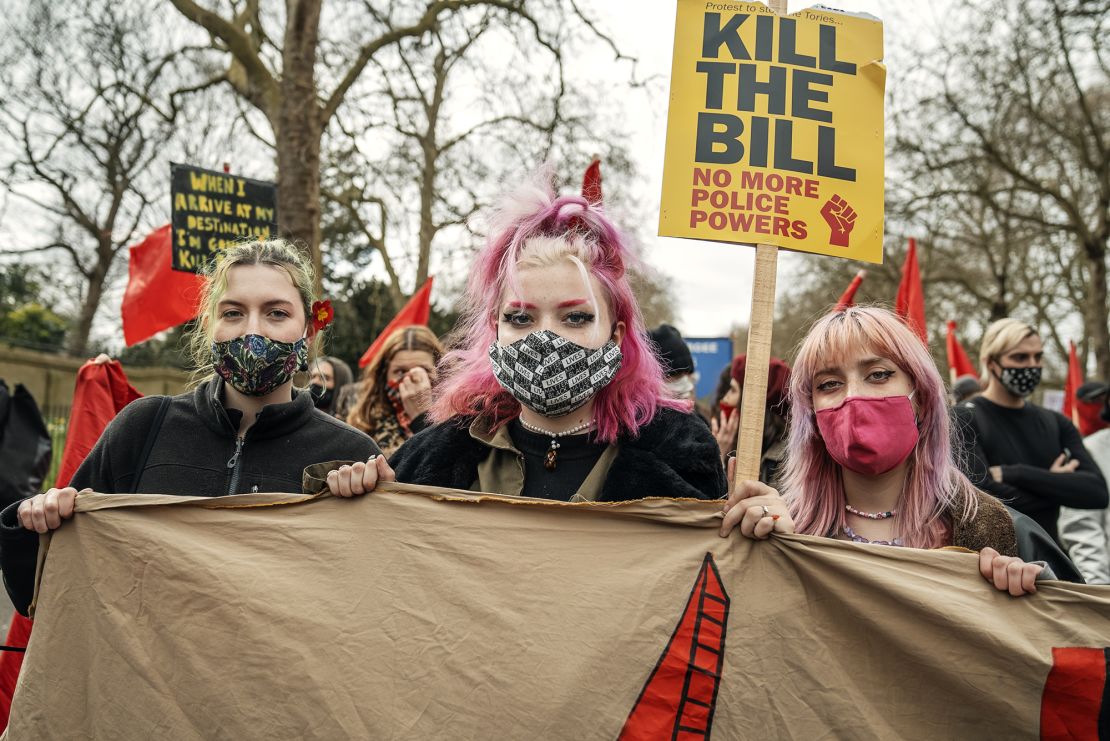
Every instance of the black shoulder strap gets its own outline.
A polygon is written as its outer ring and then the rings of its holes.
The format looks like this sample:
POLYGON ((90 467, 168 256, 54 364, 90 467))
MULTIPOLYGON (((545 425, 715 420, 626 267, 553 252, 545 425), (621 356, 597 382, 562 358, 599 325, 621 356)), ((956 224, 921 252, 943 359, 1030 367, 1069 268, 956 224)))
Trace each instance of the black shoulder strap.
POLYGON ((143 449, 132 477, 132 484, 130 493, 138 493, 142 475, 161 427, 171 399, 171 396, 163 396, 147 436, 143 449))

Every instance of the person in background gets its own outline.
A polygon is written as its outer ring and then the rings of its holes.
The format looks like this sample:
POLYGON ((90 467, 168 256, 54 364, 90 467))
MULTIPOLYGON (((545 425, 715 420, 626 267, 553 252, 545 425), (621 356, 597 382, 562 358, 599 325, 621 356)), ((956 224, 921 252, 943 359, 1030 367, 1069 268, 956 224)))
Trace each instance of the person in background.
POLYGON ((731 362, 720 371, 712 402, 710 420, 716 419, 720 424, 722 416, 726 417, 730 416, 735 409, 735 405, 723 405, 725 397, 729 395, 731 390, 732 378, 731 374, 732 369, 731 362))
POLYGON ((957 405, 976 397, 981 394, 982 390, 978 378, 972 375, 965 375, 957 378, 951 389, 951 394, 953 405, 957 405))
POLYGON ((309 388, 316 408, 335 417, 339 417, 335 410, 339 390, 351 383, 354 377, 350 368, 344 361, 332 356, 322 356, 311 365, 310 382, 309 388))
POLYGON ((649 337, 657 349, 657 354, 665 375, 665 385, 675 398, 691 402, 694 406, 691 411, 701 412, 696 407, 696 388, 698 377, 692 355, 680 332, 674 326, 663 324, 649 332, 649 337))
POLYGON ((960 461, 965 473, 973 483, 1034 520, 1059 543, 1057 520, 1061 505, 1081 509, 1105 509, 1108 499, 1105 479, 1088 452, 1076 427, 1064 416, 1027 401, 1042 379, 1043 342, 1033 327, 1016 319, 1006 317, 991 324, 984 334, 980 354, 984 388, 983 394, 954 408, 967 451, 960 461))
POLYGON ((674 399, 664 388, 664 377, 630 287, 626 266, 634 258, 624 238, 599 206, 580 196, 555 196, 549 180, 524 187, 506 198, 484 248, 475 258, 463 303, 464 313, 443 364, 445 377, 436 389, 432 415, 437 424, 406 442, 389 460, 396 472, 380 461, 341 467, 327 475, 330 492, 344 497, 373 490, 379 480, 389 480, 562 501, 623 501, 647 497, 721 498, 726 490, 724 472, 708 425, 689 414, 689 403, 674 399))
MULTIPOLYGON (((1061 541, 1078 569, 1088 584, 1110 584, 1110 509, 1076 509, 1061 506, 1058 524, 1061 541)), ((1081 427, 1094 430, 1084 437, 1083 444, 1105 478, 1110 472, 1110 397, 1108 384, 1101 381, 1091 381, 1081 385, 1075 394, 1081 406, 1079 412, 1081 427), (1091 405, 1099 405, 1099 416, 1096 422, 1089 413, 1091 405)))
POLYGON ((41 492, 51 466, 53 443, 43 415, 31 394, 23 384, 17 384, 11 392, 4 379, 0 377, 0 509, 25 498, 41 492))
POLYGON ((354 398, 346 417, 347 423, 369 434, 388 457, 407 440, 428 426, 427 413, 431 407, 433 387, 438 377, 437 366, 444 352, 443 345, 430 329, 422 325, 399 327, 389 335, 378 354, 364 369, 361 382, 348 393, 354 398))
POLYGON ((0 515, 0 568, 15 609, 25 616, 33 594, 39 535, 60 527, 73 513, 78 492, 224 496, 259 491, 301 493, 305 467, 334 460, 362 460, 381 451, 367 435, 316 409, 308 391, 294 388, 293 376, 308 369, 312 347, 320 337, 311 316, 315 281, 311 261, 292 244, 280 239, 230 245, 210 267, 204 283, 197 323, 188 338, 198 384, 194 390, 174 397, 147 396, 129 403, 109 424, 65 488, 55 488, 5 508, 0 515))
POLYGON ((1075 392, 1074 409, 1074 421, 1085 440, 1094 433, 1110 426, 1110 420, 1104 418, 1105 405, 1110 387, 1107 383, 1097 380, 1082 383, 1075 392))
POLYGON ((944 385, 926 346, 904 321, 890 311, 875 307, 851 307, 828 314, 813 326, 799 348, 790 385, 792 427, 780 491, 754 481, 744 481, 729 495, 720 532, 723 538, 738 526, 743 536, 764 540, 773 532, 803 534, 878 545, 930 549, 953 546, 979 551, 979 571, 995 588, 1018 596, 1036 591, 1037 577, 1081 580, 1068 559, 1036 523, 976 489, 954 464, 950 420, 944 385))
MULTIPOLYGON (((789 366, 779 358, 771 357, 769 369, 763 434, 761 444, 760 481, 771 486, 776 484, 785 453, 789 411, 788 396, 791 372, 789 366)), ((735 452, 740 418, 743 385, 746 372, 746 354, 741 354, 734 359, 730 367, 729 389, 719 403, 720 416, 711 422, 711 427, 718 444, 723 461, 735 452)))

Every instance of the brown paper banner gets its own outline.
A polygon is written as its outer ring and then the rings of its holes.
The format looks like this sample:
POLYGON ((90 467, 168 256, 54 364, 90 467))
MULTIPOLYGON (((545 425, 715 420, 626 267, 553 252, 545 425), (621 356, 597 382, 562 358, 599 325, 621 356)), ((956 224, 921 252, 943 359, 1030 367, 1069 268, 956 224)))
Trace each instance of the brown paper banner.
POLYGON ((220 739, 754 739, 1023 739, 1054 732, 1098 733, 1110 640, 1110 589, 1044 582, 1036 595, 1015 599, 994 590, 979 575, 974 554, 887 548, 790 535, 763 542, 718 537, 719 504, 656 499, 613 505, 569 505, 393 485, 387 491, 351 500, 258 494, 214 499, 159 496, 81 496, 76 517, 55 534, 42 570, 34 632, 14 701, 7 738, 220 739))

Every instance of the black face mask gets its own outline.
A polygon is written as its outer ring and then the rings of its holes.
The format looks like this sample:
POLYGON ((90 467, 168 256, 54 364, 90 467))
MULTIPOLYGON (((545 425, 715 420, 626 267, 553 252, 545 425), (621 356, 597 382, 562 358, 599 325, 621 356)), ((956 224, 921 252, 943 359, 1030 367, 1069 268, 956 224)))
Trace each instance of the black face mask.
POLYGON ((330 408, 333 397, 333 393, 334 389, 326 388, 318 384, 314 383, 310 385, 309 390, 314 402, 315 407, 319 409, 326 409, 330 408))
POLYGON ((1041 381, 1042 368, 1036 367, 1028 367, 1010 368, 1002 366, 999 362, 1001 372, 996 376, 1001 384, 1014 395, 1024 398, 1030 396, 1041 381))

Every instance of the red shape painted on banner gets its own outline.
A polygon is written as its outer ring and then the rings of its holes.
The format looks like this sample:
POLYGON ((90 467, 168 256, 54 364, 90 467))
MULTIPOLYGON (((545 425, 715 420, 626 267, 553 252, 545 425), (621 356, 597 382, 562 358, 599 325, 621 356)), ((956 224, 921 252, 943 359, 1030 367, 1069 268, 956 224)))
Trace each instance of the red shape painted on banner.
POLYGON ((730 601, 711 554, 707 553, 679 621, 665 649, 643 688, 620 734, 620 741, 643 741, 665 738, 688 741, 709 739, 723 669, 725 642, 730 601))
POLYGON ((1110 660, 1110 649, 1100 648, 1071 647, 1067 648, 1053 648, 1053 665, 1046 680, 1041 706, 1040 732, 1042 740, 1110 739, 1110 709, 1107 702, 1107 667, 1110 660))

